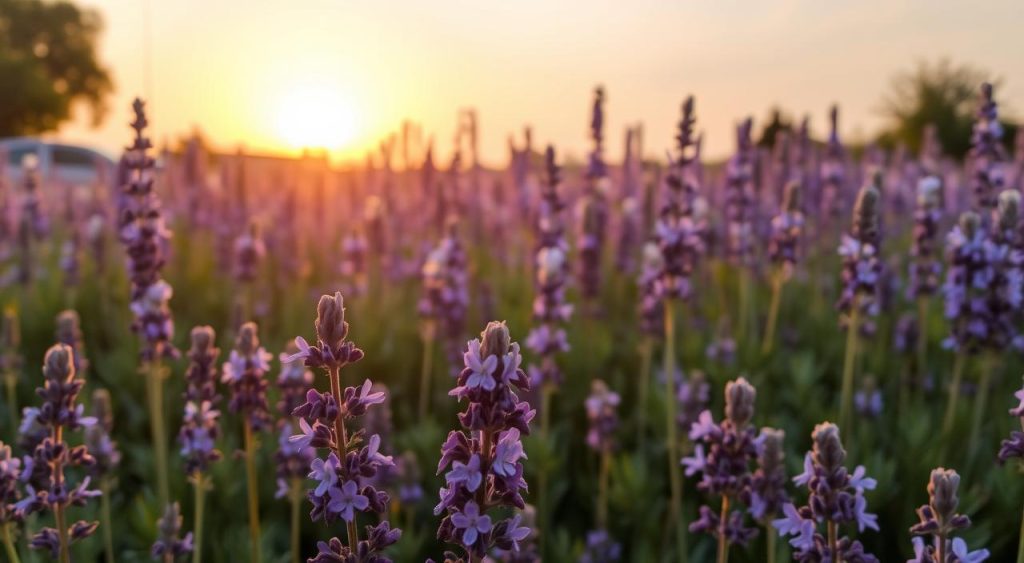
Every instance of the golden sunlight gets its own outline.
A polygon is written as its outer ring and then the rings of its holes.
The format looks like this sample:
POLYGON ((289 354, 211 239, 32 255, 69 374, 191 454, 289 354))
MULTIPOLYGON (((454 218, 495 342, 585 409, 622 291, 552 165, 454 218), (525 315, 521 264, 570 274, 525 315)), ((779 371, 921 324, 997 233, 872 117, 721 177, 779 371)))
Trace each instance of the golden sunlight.
POLYGON ((350 99, 342 93, 340 88, 325 84, 301 84, 289 88, 282 96, 277 113, 277 130, 283 142, 293 149, 316 148, 332 150, 337 149, 354 140, 357 133, 357 122, 355 108, 350 99))

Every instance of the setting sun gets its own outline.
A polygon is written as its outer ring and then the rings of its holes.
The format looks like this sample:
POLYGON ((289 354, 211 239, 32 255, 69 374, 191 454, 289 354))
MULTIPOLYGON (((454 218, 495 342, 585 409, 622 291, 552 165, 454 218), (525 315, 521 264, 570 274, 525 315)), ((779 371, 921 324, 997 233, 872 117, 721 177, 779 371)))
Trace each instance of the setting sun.
POLYGON ((293 149, 310 148, 337 149, 354 140, 357 132, 356 113, 352 101, 337 88, 324 84, 310 84, 291 87, 282 97, 277 113, 277 130, 283 142, 293 149))

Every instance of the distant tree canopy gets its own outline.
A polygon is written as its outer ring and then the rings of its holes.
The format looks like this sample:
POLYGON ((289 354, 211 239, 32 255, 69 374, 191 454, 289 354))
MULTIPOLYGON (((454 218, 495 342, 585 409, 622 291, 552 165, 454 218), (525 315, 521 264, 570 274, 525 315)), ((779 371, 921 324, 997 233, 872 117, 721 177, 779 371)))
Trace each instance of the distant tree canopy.
MULTIPOLYGON (((945 153, 961 158, 966 154, 970 146, 971 132, 976 110, 980 85, 986 81, 992 81, 991 75, 985 71, 968 65, 958 65, 944 59, 933 64, 921 61, 913 70, 900 73, 893 78, 890 91, 883 100, 881 110, 887 121, 887 127, 879 140, 882 144, 892 146, 901 143, 916 152, 920 150, 926 126, 934 124, 940 142, 945 153)), ((998 86, 995 100, 1000 101, 998 86)), ((1009 126, 1007 133, 1011 133, 1014 128, 1009 126)))
POLYGON ((95 11, 81 8, 67 1, 17 0, 0 0, 0 137, 6 136, 35 134, 56 129, 61 123, 69 119, 74 103, 83 103, 89 108, 94 125, 102 121, 106 110, 105 98, 113 90, 109 72, 96 58, 96 41, 102 29, 101 19, 95 11))

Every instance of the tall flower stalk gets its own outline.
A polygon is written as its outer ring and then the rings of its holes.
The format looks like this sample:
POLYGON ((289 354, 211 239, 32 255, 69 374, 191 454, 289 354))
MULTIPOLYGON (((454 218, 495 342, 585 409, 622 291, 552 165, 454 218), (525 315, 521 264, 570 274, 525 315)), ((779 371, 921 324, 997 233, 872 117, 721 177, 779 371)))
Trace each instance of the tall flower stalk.
MULTIPOLYGON (((913 240, 910 253, 909 278, 907 297, 917 303, 918 312, 918 325, 919 336, 916 340, 917 376, 922 379, 927 375, 927 331, 931 298, 940 286, 941 263, 936 251, 938 228, 941 217, 940 180, 930 175, 919 182, 917 188, 916 208, 914 214, 913 240)), ((901 382, 901 395, 905 395, 906 377, 901 382)), ((905 404, 902 396, 899 404, 905 404)))
POLYGON ((162 511, 169 504, 169 487, 163 391, 164 370, 162 360, 168 357, 176 357, 177 352, 171 344, 173 336, 173 322, 168 304, 173 290, 160 276, 165 261, 169 236, 160 211, 160 202, 154 190, 155 160, 147 153, 153 145, 144 132, 148 124, 143 100, 137 99, 133 103, 134 119, 131 124, 134 134, 133 143, 126 150, 122 158, 124 175, 121 186, 119 234, 128 258, 128 268, 131 285, 131 308, 134 318, 132 327, 141 340, 140 356, 146 380, 158 497, 162 511))
POLYGON ((229 405, 230 411, 241 415, 243 420, 243 436, 245 456, 250 538, 250 559, 257 563, 261 561, 261 531, 259 515, 259 492, 256 459, 259 445, 256 434, 266 429, 270 421, 266 392, 268 384, 265 376, 270 370, 269 362, 272 357, 260 344, 255 323, 247 321, 239 330, 235 346, 223 368, 222 382, 230 386, 231 394, 229 405))
POLYGON ((761 522, 766 529, 766 562, 775 563, 777 554, 776 535, 772 529, 771 523, 789 500, 786 490, 785 453, 783 445, 784 431, 769 428, 763 428, 756 442, 758 453, 758 468, 751 478, 749 508, 751 516, 761 522))
POLYGON ((300 559, 301 548, 300 543, 301 521, 299 517, 301 503, 304 497, 303 482, 316 453, 313 448, 294 443, 289 439, 297 428, 292 412, 304 403, 306 394, 313 385, 314 375, 300 362, 284 362, 293 354, 299 351, 292 342, 281 355, 282 365, 277 381, 280 397, 276 407, 281 418, 278 423, 280 435, 278 451, 275 455, 277 486, 276 498, 287 498, 291 507, 290 530, 290 539, 292 562, 297 563, 300 559))
MULTIPOLYGON (((521 361, 518 344, 513 342, 504 323, 490 322, 479 339, 469 341, 465 356, 465 367, 449 395, 468 402, 459 416, 463 430, 451 431, 441 449, 442 456, 438 466, 438 473, 445 472, 446 486, 439 490, 440 501, 434 509, 435 515, 444 515, 436 535, 443 541, 461 546, 469 563, 481 562, 492 547, 518 552, 519 542, 526 539, 531 530, 520 525, 521 514, 495 522, 489 512, 498 507, 525 510, 523 495, 527 487, 521 462, 526 456, 520 438, 530 433, 529 425, 536 412, 524 401, 520 401, 515 391, 529 390, 529 379, 520 367, 521 361)), ((445 559, 458 560, 457 555, 448 552, 445 559)))
POLYGON ((71 563, 70 548, 72 543, 92 535, 98 527, 98 522, 80 521, 68 526, 67 511, 72 506, 84 506, 88 500, 99 495, 99 491, 88 489, 92 478, 86 477, 76 486, 71 486, 65 472, 67 468, 76 466, 91 467, 96 461, 85 445, 72 447, 65 441, 65 431, 77 431, 95 424, 95 419, 83 416, 83 406, 76 403, 77 395, 85 384, 84 380, 76 377, 72 350, 66 345, 56 344, 48 350, 44 359, 44 385, 36 390, 43 401, 34 421, 49 432, 35 447, 22 477, 26 482, 27 496, 15 506, 21 514, 49 511, 54 515, 55 528, 47 527, 35 534, 30 543, 31 548, 47 551, 51 557, 65 563, 71 563))
POLYGON ((753 259, 754 183, 754 169, 755 159, 754 146, 751 137, 752 120, 748 117, 736 127, 736 151, 726 164, 725 204, 726 226, 726 250, 729 261, 735 266, 739 280, 739 310, 737 315, 741 341, 749 334, 753 309, 750 302, 752 298, 751 275, 749 268, 753 259))
POLYGON ((871 317, 877 315, 879 305, 878 300, 879 278, 881 272, 879 214, 880 192, 870 184, 861 189, 854 207, 851 233, 843 236, 839 252, 843 260, 842 279, 843 287, 837 306, 841 314, 840 322, 847 332, 847 338, 841 384, 840 425, 847 428, 851 415, 860 332, 873 332, 873 324, 871 317))
POLYGON ((599 483, 597 501, 597 530, 608 532, 608 506, 609 484, 612 456, 617 445, 615 436, 619 423, 617 412, 621 399, 618 394, 610 390, 603 380, 597 379, 592 382, 591 393, 585 401, 585 408, 589 424, 589 428, 586 438, 586 443, 599 457, 599 483))
POLYGON ((219 420, 220 411, 216 409, 221 399, 216 390, 218 368, 216 364, 220 351, 215 345, 216 337, 214 330, 208 326, 199 326, 191 330, 191 346, 187 354, 189 365, 185 373, 186 384, 184 417, 178 438, 181 448, 180 452, 185 461, 185 471, 194 489, 194 520, 193 563, 201 563, 203 550, 205 496, 214 484, 207 474, 211 464, 222 458, 215 446, 220 433, 219 420))
POLYGON ((580 254, 579 279, 581 295, 588 306, 594 307, 601 285, 601 268, 607 234, 608 214, 608 206, 605 194, 607 179, 607 169, 603 155, 604 147, 603 143, 604 111, 605 94, 603 87, 595 87, 590 129, 593 146, 588 158, 585 189, 577 209, 579 229, 577 242, 580 254))
POLYGON ((297 353, 285 359, 289 362, 302 359, 306 367, 324 369, 330 380, 330 392, 321 393, 314 389, 307 390, 305 402, 291 413, 300 418, 299 424, 303 433, 290 438, 297 446, 328 450, 327 455, 313 459, 309 477, 318 481, 318 485, 307 493, 313 505, 310 515, 313 521, 321 520, 328 525, 340 519, 345 522, 347 541, 334 537, 326 542, 318 542, 318 554, 308 560, 312 563, 333 563, 339 561, 364 561, 378 563, 390 563, 382 552, 401 537, 401 529, 392 529, 385 517, 390 501, 389 495, 368 484, 379 472, 394 465, 392 458, 380 453, 380 435, 368 435, 364 430, 350 431, 348 425, 365 414, 370 407, 382 403, 385 398, 383 394, 370 392, 372 384, 368 379, 359 387, 341 388, 340 372, 342 368, 363 359, 365 353, 348 340, 349 325, 345 319, 344 301, 340 293, 322 296, 318 305, 316 322, 317 342, 312 346, 301 337, 296 338, 297 353), (365 528, 366 539, 360 540, 357 525, 357 515, 361 512, 377 513, 380 523, 365 528))
POLYGON ((682 115, 677 136, 678 154, 673 162, 667 179, 668 191, 655 228, 655 240, 662 253, 662 270, 655 288, 664 305, 664 345, 663 370, 666 387, 666 447, 671 494, 669 510, 670 523, 674 526, 678 559, 686 560, 686 529, 681 515, 682 501, 682 484, 677 465, 679 446, 677 436, 675 376, 676 368, 675 345, 675 325, 676 303, 688 301, 692 294, 691 277, 697 262, 704 250, 705 223, 694 210, 698 187, 698 143, 693 131, 696 123, 693 97, 688 97, 682 107, 682 115))
MULTIPOLYGON (((1012 431, 1010 437, 1002 441, 999 449, 997 458, 1000 465, 1004 464, 1011 459, 1017 459, 1019 464, 1024 458, 1024 387, 1016 391, 1014 395, 1019 404, 1008 411, 1011 416, 1018 419, 1021 429, 1012 431)), ((1024 516, 1021 518, 1021 532, 1018 547, 1017 563, 1024 563, 1024 516)))
POLYGON ((781 305, 784 285, 792 276, 796 265, 800 257, 801 241, 803 236, 804 216, 801 210, 801 185, 796 182, 789 182, 785 188, 780 213, 771 220, 771 234, 768 251, 770 259, 775 266, 775 270, 772 275, 772 295, 761 350, 764 355, 770 353, 774 344, 779 311, 781 305))

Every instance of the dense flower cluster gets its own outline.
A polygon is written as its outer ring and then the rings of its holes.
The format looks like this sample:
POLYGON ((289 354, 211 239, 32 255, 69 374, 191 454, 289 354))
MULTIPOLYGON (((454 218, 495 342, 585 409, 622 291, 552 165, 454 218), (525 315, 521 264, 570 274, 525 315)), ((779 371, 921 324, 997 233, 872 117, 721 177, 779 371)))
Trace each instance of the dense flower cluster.
POLYGON ((325 393, 309 388, 305 402, 291 413, 300 419, 299 424, 303 433, 289 438, 297 448, 327 449, 325 457, 315 456, 311 463, 309 477, 317 481, 317 486, 307 493, 312 505, 310 519, 330 524, 341 518, 347 526, 347 543, 335 537, 318 544, 318 554, 309 560, 313 563, 330 563, 353 560, 374 563, 390 562, 382 551, 399 540, 401 530, 392 528, 384 517, 388 512, 390 498, 388 494, 365 482, 370 481, 381 471, 394 465, 391 457, 380 453, 380 436, 360 430, 349 433, 347 426, 366 413, 369 408, 384 401, 384 394, 371 392, 371 382, 367 379, 362 386, 341 388, 339 371, 343 366, 362 360, 363 352, 347 339, 349 326, 345 319, 344 301, 340 293, 322 296, 318 305, 316 322, 317 342, 312 346, 299 336, 295 341, 299 351, 284 360, 288 362, 302 359, 307 367, 324 369, 330 378, 331 392, 325 393), (365 539, 360 540, 356 524, 359 512, 372 512, 382 517, 376 525, 366 525, 365 539))
POLYGON ((242 325, 236 338, 235 349, 231 351, 228 362, 224 363, 221 381, 229 386, 231 393, 229 408, 231 412, 243 414, 254 431, 263 430, 270 420, 267 393, 268 383, 265 376, 270 370, 269 362, 273 357, 260 344, 255 323, 249 322, 242 325))
POLYGON ((446 235, 427 257, 422 268, 423 294, 419 303, 419 315, 428 321, 429 325, 424 329, 431 331, 439 328, 445 344, 452 373, 457 373, 462 339, 464 338, 466 319, 469 303, 469 286, 468 261, 464 247, 458 235, 458 222, 453 218, 448 222, 446 235))
POLYGON ((951 537, 954 532, 967 529, 971 525, 970 518, 956 512, 959 503, 958 490, 960 478, 956 471, 940 468, 932 470, 928 487, 929 503, 916 509, 920 521, 909 529, 914 536, 913 541, 916 556, 907 563, 979 563, 987 559, 989 554, 987 549, 969 552, 963 539, 951 537), (932 545, 927 545, 922 536, 933 536, 932 545))
POLYGON ((689 438, 696 443, 693 455, 682 459, 686 476, 702 474, 697 488, 708 495, 722 496, 721 516, 706 505, 700 506, 700 517, 689 525, 690 531, 707 533, 715 537, 724 538, 730 544, 744 545, 757 534, 756 529, 745 526, 743 510, 733 510, 729 512, 732 502, 741 501, 749 505, 751 498, 751 465, 758 457, 756 429, 749 424, 753 416, 756 391, 743 377, 727 383, 725 393, 725 418, 719 423, 714 422, 710 411, 704 410, 690 428, 689 438))
POLYGON ((135 116, 131 126, 135 131, 134 143, 127 148, 122 159, 122 196, 119 200, 120 206, 119 233, 128 257, 128 268, 131 285, 131 309, 135 317, 133 328, 143 341, 142 359, 152 360, 162 356, 173 356, 177 353, 169 341, 173 338, 173 322, 168 304, 173 290, 161 277, 161 271, 165 263, 170 232, 165 227, 159 200, 154 190, 155 161, 147 152, 153 145, 143 131, 148 125, 143 102, 137 98, 133 104, 135 116))
POLYGON ((865 475, 864 466, 859 466, 850 474, 843 464, 847 455, 840 441, 838 426, 826 422, 816 426, 812 436, 814 449, 805 455, 804 472, 792 479, 795 484, 808 487, 809 493, 807 504, 798 508, 791 503, 784 504, 783 517, 772 522, 781 535, 791 535, 790 544, 797 550, 794 556, 797 561, 820 563, 840 559, 849 563, 877 563, 877 558, 865 552, 860 542, 840 533, 839 526, 855 524, 859 532, 869 529, 878 530, 877 515, 868 513, 864 490, 874 490, 877 482, 865 475), (823 521, 832 532, 827 536, 819 532, 818 527, 823 521))
MULTIPOLYGON (((998 118, 998 107, 993 97, 993 85, 984 82, 980 89, 976 119, 972 130, 971 147, 969 155, 973 172, 971 180, 975 206, 979 213, 994 212, 997 204, 997 197, 1001 193, 1004 183, 1003 171, 1000 165, 1005 156, 1001 142, 1003 130, 998 118)), ((987 223, 989 218, 985 217, 983 221, 987 223)))
POLYGON ((594 98, 590 128, 593 147, 588 158, 585 189, 577 208, 577 223, 579 227, 577 238, 577 244, 580 254, 578 276, 581 293, 584 299, 591 300, 597 298, 601 280, 601 259, 604 251, 609 215, 608 205, 605 194, 607 179, 607 168, 603 156, 603 145, 604 107, 605 95, 602 87, 597 87, 594 92, 594 98))
POLYGON ((794 182, 789 182, 785 188, 780 212, 771 221, 771 235, 769 240, 768 253, 771 261, 782 268, 784 279, 791 277, 793 269, 800 257, 800 244, 805 220, 801 208, 801 184, 794 182))
POLYGON ((606 383, 599 379, 594 379, 591 386, 591 393, 585 401, 585 408, 589 424, 586 440, 588 446, 599 453, 613 451, 615 447, 615 433, 619 425, 619 419, 616 411, 621 401, 619 394, 609 389, 606 383))
POLYGON ((668 191, 655 227, 655 239, 662 253, 663 267, 657 287, 658 294, 664 299, 679 298, 685 300, 691 296, 692 290, 690 278, 705 247, 706 226, 704 217, 698 206, 697 141, 694 135, 695 119, 693 98, 689 97, 683 104, 683 114, 677 135, 678 155, 672 165, 667 179, 668 191))
POLYGON ((840 324, 847 327, 856 307, 860 316, 860 330, 867 334, 873 334, 875 327, 872 318, 878 315, 880 307, 880 280, 883 268, 883 263, 880 256, 880 239, 879 208, 881 196, 878 190, 872 183, 860 189, 854 208, 851 232, 843 235, 839 253, 843 260, 842 279, 842 291, 836 306, 842 314, 840 324))
POLYGON ((96 461, 85 445, 71 447, 65 440, 65 431, 76 431, 96 424, 95 418, 83 416, 83 406, 76 403, 77 396, 86 382, 76 377, 72 350, 64 344, 56 344, 46 352, 43 370, 45 382, 36 392, 44 400, 37 412, 33 413, 34 423, 48 430, 48 434, 35 446, 31 456, 24 459, 21 478, 27 482, 25 497, 15 505, 15 510, 21 515, 50 510, 54 513, 58 528, 45 527, 32 537, 30 545, 33 549, 47 550, 53 559, 68 551, 70 544, 91 535, 98 526, 97 522, 78 521, 70 526, 66 526, 66 510, 72 506, 85 506, 88 500, 99 495, 98 491, 89 489, 91 478, 86 476, 77 486, 70 486, 64 469, 73 466, 91 467, 96 461))
MULTIPOLYGON (((438 531, 438 538, 446 542, 461 545, 470 559, 478 560, 492 548, 515 551, 531 531, 520 525, 520 515, 494 522, 488 512, 495 507, 525 508, 523 495, 527 487, 520 459, 526 458, 520 436, 529 435, 529 424, 536 412, 525 402, 519 400, 515 390, 529 390, 529 381, 520 366, 519 344, 512 342, 505 323, 490 322, 479 339, 469 341, 464 358, 465 367, 450 395, 468 403, 458 417, 464 429, 451 431, 442 447, 437 473, 445 472, 446 485, 439 490, 440 501, 434 509, 435 514, 444 516, 438 531)), ((456 560, 455 555, 447 554, 448 559, 456 560)))
POLYGON ((565 331, 560 325, 568 321, 573 311, 573 306, 566 302, 565 294, 568 269, 566 258, 567 247, 562 220, 564 205, 558 194, 558 187, 561 181, 560 167, 556 164, 554 147, 548 146, 545 156, 547 178, 542 187, 542 198, 537 228, 539 241, 539 246, 536 256, 536 293, 533 303, 533 318, 537 323, 526 338, 526 346, 539 357, 539 364, 530 364, 529 369, 531 384, 538 386, 546 384, 557 385, 563 377, 555 359, 557 354, 570 350, 565 331))
POLYGON ((940 284, 941 263, 936 253, 936 239, 941 218, 940 197, 941 182, 938 178, 929 176, 920 181, 917 188, 917 202, 914 214, 913 240, 910 252, 909 279, 907 289, 907 297, 912 299, 933 295, 940 284))
POLYGON ((726 164, 725 205, 727 257, 734 263, 746 265, 752 258, 753 247, 754 181, 755 151, 751 136, 752 120, 749 117, 736 126, 736 151, 726 164))

